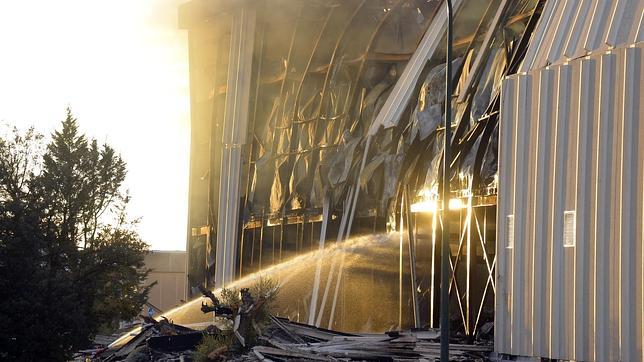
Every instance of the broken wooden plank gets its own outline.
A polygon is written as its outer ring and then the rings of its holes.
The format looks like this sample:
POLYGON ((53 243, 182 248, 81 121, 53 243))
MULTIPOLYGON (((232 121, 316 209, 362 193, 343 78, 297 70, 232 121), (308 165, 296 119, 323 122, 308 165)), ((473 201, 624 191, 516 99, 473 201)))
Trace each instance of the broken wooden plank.
POLYGON ((304 351, 298 350, 299 351, 291 350, 284 350, 276 348, 264 346, 257 346, 252 348, 254 353, 259 353, 263 356, 267 355, 272 356, 292 358, 300 358, 305 359, 323 361, 327 361, 331 359, 327 356, 323 356, 317 355, 313 353, 308 353, 304 351))

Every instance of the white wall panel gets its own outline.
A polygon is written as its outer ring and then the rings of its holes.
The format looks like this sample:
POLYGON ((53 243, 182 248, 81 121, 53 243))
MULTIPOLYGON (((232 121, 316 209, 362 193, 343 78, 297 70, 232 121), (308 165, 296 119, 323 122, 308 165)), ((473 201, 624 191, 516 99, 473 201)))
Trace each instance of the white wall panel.
POLYGON ((570 33, 575 13, 581 8, 578 0, 565 0, 564 8, 561 12, 562 15, 554 35, 547 57, 547 64, 553 63, 561 57, 566 39, 570 33))
POLYGON ((499 161, 498 240, 505 240, 503 224, 509 214, 514 217, 514 247, 508 250, 499 242, 496 351, 506 354, 583 361, 643 361, 644 290, 643 209, 644 198, 644 128, 641 124, 642 80, 641 48, 643 0, 588 0, 574 1, 555 0, 547 2, 521 68, 522 73, 505 79, 502 88, 500 152, 499 161), (564 216, 574 214, 574 242, 564 247, 564 216))
POLYGON ((622 163, 621 194, 621 222, 619 226, 622 244, 620 250, 620 279, 622 283, 620 293, 620 308, 622 316, 632 315, 634 318, 622 318, 620 328, 620 344, 628 347, 623 350, 621 356, 623 361, 642 359, 642 326, 644 322, 642 318, 642 262, 642 189, 644 182, 641 176, 644 162, 642 141, 644 132, 641 123, 641 52, 641 48, 630 48, 623 51, 624 62, 623 73, 624 86, 622 99, 619 103, 619 112, 623 117, 621 157, 622 163))
POLYGON ((577 144, 577 176, 576 215, 576 234, 575 261, 576 265, 575 286, 575 330, 574 357, 579 360, 590 360, 593 354, 591 347, 594 336, 592 325, 592 318, 593 302, 592 289, 593 265, 591 256, 594 249, 591 243, 591 211, 594 207, 591 189, 593 184, 593 177, 592 156, 595 143, 593 142, 595 130, 594 117, 596 105, 595 99, 596 87, 597 60, 590 58, 579 61, 579 82, 575 84, 579 91, 579 100, 577 106, 577 117, 573 119, 578 123, 577 144))
POLYGON ((584 34, 587 33, 587 24, 591 18, 591 15, 593 0, 579 0, 577 12, 573 14, 573 17, 572 21, 573 25, 567 40, 564 55, 568 58, 573 58, 580 51, 580 46, 579 46, 581 39, 584 39, 584 34))
POLYGON ((596 306, 594 316, 596 323, 595 359, 601 361, 607 361, 612 337, 611 310, 610 267, 611 263, 609 242, 611 238, 611 186, 614 181, 614 175, 612 171, 614 146, 614 112, 615 74, 616 58, 615 54, 603 54, 600 59, 599 108, 597 113, 598 121, 596 143, 598 147, 597 156, 597 169, 595 191, 595 215, 594 220, 595 246, 595 294, 596 306))
POLYGON ((556 64, 561 64, 566 61, 626 44, 642 41, 641 29, 643 18, 644 0, 550 0, 547 1, 532 38, 525 57, 520 69, 522 73, 556 64))
MULTIPOLYGON (((512 250, 506 247, 507 243, 506 221, 508 215, 513 215, 514 195, 514 187, 513 166, 503 169, 499 169, 499 189, 505 191, 498 194, 498 199, 503 201, 498 203, 497 218, 501 227, 497 227, 497 259, 498 263, 496 275, 495 314, 495 345, 504 350, 511 350, 511 336, 510 329, 512 317, 510 307, 512 286, 511 282, 512 250)), ((501 110, 504 121, 500 122, 499 162, 514 164, 514 129, 516 113, 515 100, 516 87, 515 83, 516 77, 506 79, 503 83, 503 89, 501 99, 502 105, 501 110)))
POLYGON ((634 25, 634 34, 635 34, 633 43, 640 42, 644 41, 644 11, 642 11, 642 5, 640 2, 640 7, 637 13, 635 14, 639 13, 640 17, 639 22, 635 22, 634 25))
MULTIPOLYGON (((527 192, 514 192, 514 228, 515 240, 512 252, 513 257, 512 270, 513 287, 512 292, 512 335, 517 338, 513 339, 512 348, 515 354, 522 355, 528 354, 529 325, 530 321, 526 306, 527 293, 526 286, 527 275, 525 266, 528 262, 526 255, 529 248, 528 241, 526 237, 527 214, 527 192)), ((532 91, 531 86, 531 75, 519 77, 518 82, 515 125, 514 162, 514 180, 515 190, 525 190, 527 185, 528 165, 528 156, 531 151, 529 147, 530 135, 532 91)))
MULTIPOLYGON (((535 199, 540 200, 535 207, 534 223, 535 227, 534 242, 534 270, 533 274, 534 298, 538 300, 538 296, 547 295, 550 281, 548 264, 542 261, 549 259, 549 251, 546 241, 549 222, 550 187, 551 171, 549 166, 552 154, 551 147, 552 140, 553 94, 555 73, 551 70, 547 69, 539 73, 540 84, 538 98, 539 105, 537 112, 539 130, 537 136, 537 149, 536 178, 537 186, 535 192, 535 199)), ((534 353, 540 354, 548 354, 549 346, 549 303, 533 303, 533 345, 534 353)))
POLYGON ((585 50, 592 51, 600 48, 602 45, 603 33, 604 35, 610 19, 610 11, 613 6, 618 0, 596 0, 592 15, 592 20, 583 46, 585 50))
POLYGON ((564 256, 563 237, 564 227, 563 222, 567 189, 566 179, 569 171, 566 166, 569 139, 568 135, 569 125, 571 71, 569 64, 557 68, 558 75, 557 79, 555 115, 552 125, 555 133, 552 138, 555 142, 552 148, 554 155, 552 168, 553 172, 550 182, 552 182, 551 205, 552 226, 549 238, 551 245, 551 273, 550 271, 552 289, 550 301, 551 309, 550 320, 551 328, 550 341, 551 355, 556 358, 562 358, 565 354, 565 343, 568 339, 566 335, 565 312, 566 304, 569 294, 564 288, 566 277, 564 266, 564 256))
POLYGON ((246 133, 248 121, 250 89, 250 80, 256 20, 256 10, 252 8, 243 8, 235 11, 231 29, 231 45, 230 49, 226 96, 222 137, 222 159, 220 167, 219 202, 218 209, 215 275, 215 286, 222 287, 235 279, 235 261, 237 260, 239 211, 241 165, 241 147, 246 141, 246 133))
POLYGON ((549 65, 548 60, 548 56, 553 45, 557 39, 557 31, 560 27, 562 22, 565 22, 564 15, 568 15, 565 10, 566 4, 566 0, 554 0, 554 7, 551 16, 551 18, 547 25, 547 29, 544 33, 542 44, 538 49, 535 58, 535 60, 532 64, 531 68, 541 68, 549 65), (550 29, 555 29, 555 31, 547 31, 550 29))
POLYGON ((637 20, 638 0, 618 0, 618 1, 614 9, 610 23, 610 27, 606 37, 606 44, 613 47, 628 41, 628 35, 632 27, 633 22, 637 20))
MULTIPOLYGON (((513 355, 584 361, 643 361, 642 336, 644 288, 642 232, 644 193, 644 132, 641 123, 642 80, 641 43, 593 53, 585 57, 506 78, 502 87, 498 214, 499 240, 505 240, 505 222, 508 215, 514 215, 514 246, 508 250, 503 242, 498 243, 497 306, 496 315, 497 329, 495 348, 499 352, 513 355), (574 243, 564 246, 564 215, 574 213, 574 243)), ((611 12, 619 10, 611 4, 611 12)))
POLYGON ((543 9, 540 18, 532 35, 531 34, 530 44, 519 71, 524 73, 531 69, 536 58, 537 54, 543 43, 548 27, 552 21, 554 11, 557 1, 547 1, 543 9))
MULTIPOLYGON (((535 226, 533 221, 535 216, 535 208, 537 204, 536 194, 536 190, 539 185, 537 178, 538 174, 536 165, 539 159, 538 146, 539 118, 533 115, 538 115, 539 103, 539 98, 534 96, 539 94, 540 82, 540 77, 532 77, 531 95, 532 99, 530 113, 531 111, 530 124, 530 134, 527 143, 528 150, 527 181, 525 186, 526 204, 526 209, 524 263, 526 271, 533 270, 534 266, 535 244, 534 240, 535 226)), ((533 302, 535 277, 530 271, 524 274, 524 288, 525 298, 524 311, 526 322, 523 337, 525 345, 522 352, 527 355, 531 355, 534 351, 533 328, 534 319, 533 312, 534 307, 533 302)))

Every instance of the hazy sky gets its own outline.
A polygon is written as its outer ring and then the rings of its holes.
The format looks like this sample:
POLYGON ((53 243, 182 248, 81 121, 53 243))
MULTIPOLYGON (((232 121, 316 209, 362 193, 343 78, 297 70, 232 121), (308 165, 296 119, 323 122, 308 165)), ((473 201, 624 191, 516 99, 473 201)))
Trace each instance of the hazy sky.
POLYGON ((82 131, 101 142, 106 141, 118 150, 127 163, 129 172, 126 184, 132 197, 129 213, 134 217, 143 217, 139 232, 153 249, 185 250, 189 148, 189 92, 187 34, 177 28, 177 6, 186 0, 113 0, 109 1, 87 0, 1 0, 0 5, 0 121, 23 127, 34 125, 41 133, 50 134, 63 118, 68 104, 77 117, 82 131))

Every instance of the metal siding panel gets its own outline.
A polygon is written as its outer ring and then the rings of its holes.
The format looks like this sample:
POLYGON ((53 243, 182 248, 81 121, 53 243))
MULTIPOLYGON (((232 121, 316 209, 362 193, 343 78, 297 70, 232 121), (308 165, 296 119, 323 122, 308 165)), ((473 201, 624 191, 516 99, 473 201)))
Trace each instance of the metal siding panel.
POLYGON ((531 352, 527 351, 528 327, 529 321, 526 316, 525 289, 526 266, 525 253, 527 241, 525 227, 527 221, 526 214, 527 172, 528 158, 529 130, 531 105, 531 75, 519 76, 516 109, 517 114, 515 131, 514 182, 514 208, 515 233, 516 237, 513 249, 513 263, 512 316, 512 331, 513 339, 512 352, 517 355, 527 355, 531 352))
MULTIPOLYGON (((624 347, 621 352, 621 359, 625 361, 634 361, 642 359, 641 344, 641 326, 637 327, 637 320, 641 321, 642 307, 641 300, 636 297, 638 281, 637 258, 641 267, 642 259, 638 258, 637 247, 638 238, 641 249, 641 240, 637 234, 637 208, 642 199, 637 197, 638 193, 638 174, 642 168, 642 162, 638 163, 638 145, 642 143, 642 138, 638 139, 640 131, 639 118, 639 106, 641 99, 641 49, 637 48, 624 49, 623 84, 624 88, 619 110, 623 117, 621 157, 622 161, 621 194, 621 214, 620 237, 621 241, 620 256, 620 272, 623 283, 620 292, 620 309, 621 313, 620 338, 620 344, 624 347)), ((639 284, 641 288, 641 278, 639 284)))
POLYGON ((564 51, 564 55, 569 58, 573 58, 580 48, 581 48, 580 43, 583 34, 587 28, 586 24, 590 16, 592 0, 582 0, 578 7, 578 10, 574 17, 574 25, 573 25, 564 51))
POLYGON ((591 335, 589 338, 590 353, 593 360, 596 358, 596 343, 598 335, 596 315, 597 305, 597 270, 598 266, 597 261, 597 235, 596 231, 597 217, 597 196, 598 174, 600 171, 597 161, 599 157, 600 151, 598 140, 600 136, 600 129, 599 105, 601 101, 601 94, 600 90, 601 86, 601 54, 596 54, 591 57, 595 59, 597 66, 595 70, 595 87, 593 103, 595 108, 593 115, 593 132, 591 162, 592 167, 591 184, 589 191, 589 196, 591 199, 591 206, 590 210, 591 220, 589 226, 590 239, 591 279, 589 286, 592 306, 590 309, 591 313, 590 323, 591 335))
POLYGON ((638 130, 636 133, 639 135, 637 139, 638 148, 637 175, 636 185, 638 185, 636 192, 633 198, 636 202, 636 214, 634 218, 635 228, 635 253, 637 258, 635 262, 637 278, 635 284, 635 292, 636 296, 635 309, 636 314, 633 320, 640 322, 635 323, 636 344, 635 348, 639 353, 640 361, 644 361, 644 125, 642 122, 643 113, 642 102, 642 73, 643 75, 642 49, 643 43, 637 44, 637 62, 640 70, 636 70, 638 76, 633 85, 635 89, 639 88, 634 94, 633 99, 637 100, 634 104, 635 109, 633 111, 638 130))
POLYGON ((637 78, 633 77, 633 95, 632 99, 636 100, 633 104, 633 116, 638 129, 633 133, 638 134, 637 143, 637 148, 638 156, 636 173, 637 177, 636 183, 637 187, 636 191, 632 198, 636 204, 635 214, 633 220, 635 224, 635 233, 634 240, 636 260, 635 261, 636 275, 635 288, 635 315, 633 319, 635 322, 635 336, 636 341, 635 350, 639 352, 638 356, 640 361, 644 361, 644 249, 644 125, 641 120, 644 115, 642 104, 642 84, 643 62, 641 61, 642 55, 642 43, 638 43, 636 59, 639 70, 636 67, 637 78))
MULTIPOLYGON (((566 207, 571 210, 575 210, 575 241, 574 255, 576 255, 576 247, 578 244, 578 238, 576 234, 577 204, 579 176, 578 171, 579 132, 580 131, 579 112, 580 99, 582 90, 580 86, 581 66, 581 60, 571 64, 571 83, 572 93, 571 97, 570 122, 570 139, 569 150, 570 154, 568 166, 572 170, 569 175, 568 179, 569 185, 566 202, 566 207)), ((574 314, 571 318, 571 324, 574 324, 574 314)), ((573 285, 570 287, 574 289, 575 283, 573 278, 573 285)), ((575 268, 576 271, 576 263, 575 268)))
POLYGON ((611 8, 615 0, 596 0, 595 6, 592 15, 592 20, 584 45, 584 50, 591 51, 598 49, 602 46, 602 40, 605 34, 611 8))
POLYGON ((553 211, 554 200, 552 196, 554 193, 555 159, 556 135, 556 100, 558 79, 558 75, 554 68, 548 68, 553 74, 553 81, 548 91, 551 98, 551 106, 546 114, 548 125, 551 129, 550 137, 544 140, 545 145, 549 151, 548 157, 545 161, 545 166, 548 170, 550 177, 546 183, 544 197, 544 204, 545 216, 543 247, 544 248, 543 261, 545 283, 544 298, 545 309, 544 338, 544 356, 551 357, 553 352, 552 339, 553 327, 552 323, 553 303, 553 239, 554 218, 553 211))
POLYGON ((497 256, 498 264, 496 276, 496 282, 497 292, 495 296, 496 311, 495 316, 495 350, 502 353, 511 353, 511 336, 509 332, 511 317, 509 308, 511 287, 510 262, 511 250, 506 249, 505 244, 506 235, 504 222, 508 214, 512 214, 513 196, 513 168, 508 166, 513 165, 514 133, 515 116, 514 106, 516 97, 515 88, 516 77, 503 80, 501 96, 500 123, 499 166, 499 184, 497 226, 497 256))
POLYGON ((230 163, 230 155, 225 148, 222 151, 220 176, 218 214, 216 239, 215 264, 215 283, 217 287, 225 285, 225 271, 226 255, 224 251, 226 239, 225 234, 225 218, 228 201, 228 194, 227 189, 229 177, 228 172, 229 168, 225 166, 230 163))
POLYGON ((620 270, 620 256, 622 245, 620 230, 622 214, 621 206, 622 186, 621 180, 623 173, 622 165, 623 131, 623 120, 622 107, 618 106, 622 103, 624 77, 623 79, 624 53, 620 50, 614 51, 615 61, 613 87, 613 99, 612 130, 613 134, 611 167, 609 171, 612 178, 611 187, 610 222, 609 267, 609 311, 608 309, 610 338, 609 353, 610 358, 618 359, 620 355, 620 347, 621 331, 620 304, 622 283, 622 276, 620 270))
POLYGON ((216 260, 216 286, 223 286, 234 280, 237 260, 239 217, 240 182, 241 172, 241 146, 244 141, 247 130, 250 94, 250 81, 252 70, 252 59, 255 31, 256 13, 254 8, 240 8, 234 13, 231 28, 231 39, 228 69, 227 88, 224 113, 224 123, 222 135, 223 149, 220 178, 216 260))
POLYGON ((641 42, 644 41, 644 29, 643 31, 644 24, 643 26, 644 20, 644 10, 643 12, 640 5, 639 12, 641 15, 638 23, 636 23, 636 29, 634 32, 635 34, 634 38, 633 43, 641 42))
MULTIPOLYGON (((515 144, 516 146, 517 108, 518 82, 519 76, 512 78, 512 82, 508 88, 509 91, 507 99, 507 121, 506 127, 510 140, 507 144, 507 149, 506 154, 508 157, 506 164, 510 170, 507 174, 506 179, 506 184, 508 188, 508 198, 506 201, 506 209, 505 216, 515 214, 514 206, 516 194, 515 174, 516 170, 514 166, 516 161, 515 144)), ((506 348, 510 354, 513 344, 512 332, 513 314, 512 306, 513 296, 513 258, 514 250, 513 248, 504 248, 506 261, 505 266, 506 283, 505 284, 505 302, 504 307, 508 313, 504 330, 508 338, 506 348)), ((504 240, 503 246, 507 245, 504 240)), ((510 235, 506 235, 506 240, 509 236, 510 235)))
POLYGON ((554 81, 554 72, 548 68, 539 72, 538 116, 539 128, 537 136, 537 187, 535 191, 535 199, 539 200, 535 212, 534 224, 541 227, 535 228, 534 241, 534 267, 533 278, 534 294, 532 323, 533 327, 533 342, 534 354, 538 356, 548 356, 548 322, 549 311, 547 303, 548 278, 547 273, 547 235, 546 231, 548 223, 549 204, 548 197, 549 193, 548 180, 552 179, 549 165, 551 156, 551 131, 553 102, 552 97, 552 92, 554 81))
POLYGON ((575 335, 575 360, 590 360, 592 355, 589 344, 593 332, 590 321, 593 308, 592 294, 590 293, 592 269, 591 270, 590 240, 591 214, 592 156, 593 141, 595 97, 595 77, 597 66, 595 59, 583 59, 580 63, 580 73, 578 86, 580 92, 577 117, 578 127, 577 171, 578 175, 576 205, 576 226, 577 244, 575 248, 576 271, 575 282, 575 292, 576 296, 575 307, 575 330, 580 332, 575 335))
POLYGON ((531 69, 536 57, 536 55, 539 50, 550 22, 553 15, 553 10, 555 9, 556 1, 548 1, 545 5, 536 28, 532 35, 528 49, 520 68, 520 72, 525 73, 531 69))
POLYGON ((505 125, 502 130, 499 167, 501 186, 505 182, 512 190, 500 188, 499 209, 499 242, 501 251, 498 280, 506 280, 505 291, 499 285, 499 296, 508 308, 497 300, 497 321, 503 320, 497 342, 497 351, 517 355, 575 360, 605 361, 609 360, 642 361, 642 337, 644 286, 642 232, 644 193, 644 132, 639 121, 641 114, 641 43, 629 48, 594 55, 554 68, 541 69, 529 75, 519 75, 512 78, 511 100, 505 97, 511 87, 509 81, 504 82, 505 95, 502 101, 502 113, 511 114, 512 124, 502 115, 505 125), (565 210, 576 210, 575 247, 563 247, 563 215, 565 210), (514 213, 516 239, 513 249, 504 249, 505 217, 514 213))
MULTIPOLYGON (((205 264, 210 262, 206 246, 201 236, 192 236, 192 229, 209 225, 209 210, 210 178, 204 179, 202 176, 211 170, 211 163, 216 159, 216 155, 212 155, 211 146, 214 140, 212 135, 216 128, 214 124, 216 109, 220 109, 213 99, 208 98, 209 90, 214 88, 219 77, 217 65, 223 56, 226 40, 224 36, 214 44, 210 44, 209 48, 213 54, 208 64, 204 55, 197 51, 201 45, 202 31, 189 30, 190 91, 191 95, 190 167, 189 174, 188 226, 186 248, 189 262, 187 271, 194 280, 204 281, 205 277, 203 270, 205 264)), ((219 29, 211 30, 216 33, 219 29)), ((227 22, 225 18, 222 23, 227 22)))
POLYGON ((636 11, 637 0, 618 0, 617 5, 616 3, 609 25, 609 29, 607 34, 605 43, 610 46, 614 46, 626 42, 628 39, 628 34, 631 28, 636 11))
MULTIPOLYGON (((240 186, 241 182, 242 150, 240 146, 237 146, 230 150, 232 154, 231 170, 233 175, 230 190, 230 195, 229 199, 230 205, 227 216, 229 219, 227 223, 227 248, 226 252, 229 257, 229 263, 227 269, 227 280, 232 281, 236 279, 238 269, 238 253, 240 246, 239 244, 240 224, 239 210, 241 197, 240 186)), ((245 133, 246 128, 240 128, 239 131, 245 133)))
POLYGON ((611 176, 613 147, 613 127, 615 72, 615 54, 605 54, 601 56, 600 73, 600 95, 598 116, 597 159, 597 176, 595 192, 595 247, 596 251, 595 260, 596 265, 595 276, 596 289, 595 294, 596 303, 595 312, 596 329, 595 344, 595 360, 602 361, 609 361, 612 325, 608 311, 610 307, 610 246, 611 214, 611 176))
POLYGON ((535 69, 542 68, 548 65, 548 57, 554 41, 556 40, 557 30, 561 23, 564 13, 566 2, 565 0, 555 0, 555 7, 550 18, 542 41, 537 52, 536 58, 531 67, 531 69, 535 69))
POLYGON ((551 204, 552 208, 551 214, 553 218, 552 225, 552 233, 550 237, 552 261, 551 279, 552 289, 550 297, 551 311, 550 319, 551 328, 550 341, 552 358, 565 358, 565 326, 564 322, 566 294, 564 287, 564 265, 563 230, 563 218, 565 202, 566 186, 565 180, 567 176, 566 164, 568 147, 568 131, 570 99, 570 65, 558 67, 558 82, 556 90, 557 98, 556 113, 553 120, 554 136, 555 143, 553 149, 554 156, 552 184, 553 184, 552 200, 551 204))
POLYGON ((527 187, 526 192, 525 251, 524 268, 526 272, 524 279, 525 304, 524 309, 524 314, 527 321, 524 336, 526 340, 526 355, 531 355, 534 353, 533 334, 533 312, 535 300, 534 291, 534 262, 535 242, 534 238, 535 228, 534 219, 536 206, 539 201, 535 196, 536 189, 538 186, 537 177, 538 143, 539 121, 538 116, 539 72, 535 72, 532 77, 530 90, 532 99, 530 111, 531 113, 528 162, 528 168, 526 185, 527 187))
MULTIPOLYGON (((578 174, 577 171, 579 122, 578 121, 579 98, 580 94, 579 77, 580 61, 570 63, 570 80, 569 87, 570 97, 569 101, 570 107, 568 115, 568 134, 566 166, 567 171, 565 180, 566 188, 564 206, 564 210, 574 210, 575 225, 576 225, 577 211, 576 201, 577 195, 578 174)), ((574 228, 572 232, 575 236, 574 243, 574 247, 570 247, 564 248, 564 288, 566 300, 564 302, 565 307, 564 320, 565 337, 564 352, 571 359, 575 359, 575 335, 576 296, 575 282, 577 273, 576 254, 578 242, 574 228)))
POLYGON ((526 143, 526 132, 529 114, 530 95, 528 91, 530 81, 528 76, 520 76, 517 81, 516 122, 514 129, 514 181, 514 203, 512 207, 514 211, 514 232, 515 238, 512 252, 512 353, 516 355, 525 355, 522 336, 524 328, 523 308, 525 297, 523 289, 523 277, 525 273, 523 267, 523 251, 525 243, 524 235, 525 185, 525 161, 527 156, 526 143))
POLYGON ((551 64, 556 62, 561 58, 562 52, 566 38, 570 33, 576 11, 579 7, 578 0, 566 0, 564 8, 562 10, 562 15, 556 30, 547 58, 547 62, 551 64))
POLYGON ((250 87, 252 75, 253 55, 255 42, 256 16, 256 10, 251 7, 243 9, 242 18, 242 31, 247 34, 242 45, 239 49, 239 53, 237 57, 243 70, 238 75, 238 82, 241 86, 240 95, 239 108, 236 115, 238 118, 240 131, 235 134, 235 144, 246 144, 247 140, 250 109, 250 87))

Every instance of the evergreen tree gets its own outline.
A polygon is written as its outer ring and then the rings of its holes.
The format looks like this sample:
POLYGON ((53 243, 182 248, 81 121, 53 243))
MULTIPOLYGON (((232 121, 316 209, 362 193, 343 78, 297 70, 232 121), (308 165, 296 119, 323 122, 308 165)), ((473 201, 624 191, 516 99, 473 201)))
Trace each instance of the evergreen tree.
POLYGON ((10 327, 0 328, 0 359, 37 360, 67 360, 73 351, 86 346, 97 331, 112 329, 121 320, 133 318, 139 313, 151 287, 143 285, 148 272, 143 263, 147 247, 135 231, 136 222, 128 220, 124 210, 129 198, 121 189, 127 172, 125 163, 108 144, 100 146, 79 132, 76 120, 68 108, 66 118, 45 149, 42 145, 42 138, 31 129, 24 133, 14 130, 0 140, 0 325, 10 327))

